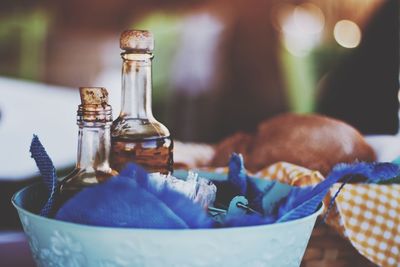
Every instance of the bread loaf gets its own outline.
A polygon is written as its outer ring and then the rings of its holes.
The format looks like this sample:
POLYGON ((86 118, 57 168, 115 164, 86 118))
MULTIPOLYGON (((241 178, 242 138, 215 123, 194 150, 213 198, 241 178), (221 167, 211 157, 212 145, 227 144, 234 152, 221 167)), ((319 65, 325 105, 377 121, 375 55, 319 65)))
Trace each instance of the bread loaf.
POLYGON ((255 172, 269 165, 279 161, 284 161, 299 165, 314 170, 318 170, 324 175, 328 174, 332 167, 340 162, 371 161, 375 161, 375 154, 371 147, 367 144, 362 135, 350 125, 338 120, 319 115, 308 115, 284 114, 265 121, 259 125, 258 130, 254 135, 244 134, 236 134, 226 139, 216 146, 216 153, 211 164, 214 166, 225 166, 231 152, 243 153, 245 159, 246 167, 251 171, 255 172))

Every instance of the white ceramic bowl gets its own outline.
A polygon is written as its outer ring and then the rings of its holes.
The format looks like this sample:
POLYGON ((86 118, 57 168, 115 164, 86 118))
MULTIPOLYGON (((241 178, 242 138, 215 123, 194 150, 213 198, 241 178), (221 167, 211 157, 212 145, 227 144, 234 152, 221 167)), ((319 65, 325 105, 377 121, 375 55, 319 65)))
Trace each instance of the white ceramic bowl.
POLYGON ((91 267, 131 266, 150 267, 162 266, 167 267, 200 267, 204 266, 233 267, 256 267, 260 266, 283 267, 299 267, 317 217, 322 212, 322 207, 310 216, 288 222, 269 225, 216 229, 182 230, 168 230, 134 229, 88 226, 49 219, 35 214, 42 205, 46 199, 46 192, 43 184, 36 184, 25 188, 15 194, 12 201, 18 212, 25 232, 28 238, 33 256, 38 266, 91 267))

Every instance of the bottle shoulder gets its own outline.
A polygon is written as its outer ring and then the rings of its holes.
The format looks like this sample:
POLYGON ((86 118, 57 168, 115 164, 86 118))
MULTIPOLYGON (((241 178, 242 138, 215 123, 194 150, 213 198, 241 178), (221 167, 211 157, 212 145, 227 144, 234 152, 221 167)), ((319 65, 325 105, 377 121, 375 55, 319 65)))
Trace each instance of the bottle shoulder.
POLYGON ((154 119, 125 118, 120 116, 114 121, 112 125, 112 129, 111 133, 112 137, 124 137, 132 139, 136 139, 164 137, 169 137, 170 133, 166 126, 154 119))
POLYGON ((90 186, 97 184, 104 181, 109 178, 118 175, 118 172, 110 168, 110 169, 105 170, 83 169, 75 168, 72 172, 60 180, 60 190, 63 191, 65 190, 70 191, 79 191, 84 188, 90 186))

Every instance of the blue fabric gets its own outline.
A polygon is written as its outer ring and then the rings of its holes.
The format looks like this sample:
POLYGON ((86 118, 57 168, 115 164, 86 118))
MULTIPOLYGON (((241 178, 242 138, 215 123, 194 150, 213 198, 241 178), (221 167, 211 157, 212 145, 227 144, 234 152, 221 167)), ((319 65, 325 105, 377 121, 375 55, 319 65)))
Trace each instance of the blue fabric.
POLYGON ((293 188, 282 204, 279 206, 278 217, 279 217, 278 222, 282 222, 296 219, 307 216, 316 210, 329 190, 332 185, 340 180, 342 176, 329 175, 326 179, 317 185, 313 187, 301 187, 293 188))
POLYGON ((233 154, 230 159, 228 176, 226 181, 220 181, 216 182, 218 187, 217 198, 217 205, 226 207, 233 197, 240 195, 245 196, 249 203, 249 207, 261 214, 248 213, 244 215, 230 216, 226 216, 226 220, 222 224, 223 227, 231 227, 266 224, 295 219, 309 215, 316 211, 327 191, 332 184, 327 181, 315 187, 310 187, 302 188, 283 185, 276 181, 272 181, 251 177, 247 173, 245 169, 242 156, 237 154, 233 154), (265 198, 274 206, 266 208, 265 198), (276 193, 277 189, 281 193, 286 195, 282 196, 276 193), (272 198, 268 196, 272 193, 272 198), (275 202, 271 201, 275 198, 275 202), (300 202, 302 199, 304 203, 300 202))
MULTIPOLYGON (((142 168, 134 164, 129 164, 120 174, 98 185, 84 189, 64 204, 56 214, 55 218, 66 221, 101 226, 145 228, 177 229, 246 226, 288 221, 307 216, 316 211, 331 186, 338 181, 348 181, 355 177, 362 177, 368 183, 375 183, 388 182, 400 176, 400 168, 397 164, 385 163, 370 163, 338 164, 323 182, 313 187, 293 187, 273 181, 251 177, 247 174, 242 156, 238 154, 233 154, 229 163, 229 171, 227 177, 214 182, 217 187, 216 205, 226 209, 235 196, 244 196, 248 201, 248 206, 256 212, 249 212, 232 216, 226 216, 226 220, 216 224, 201 206, 194 203, 187 197, 166 187, 158 189, 150 182, 147 172, 142 168)), ((30 151, 39 169, 49 193, 49 197, 40 214, 46 216, 51 215, 57 192, 57 179, 55 169, 51 160, 36 135, 32 141, 30 151)))
POLYGON ((229 226, 241 226, 248 225, 248 223, 259 224, 275 222, 283 222, 292 220, 307 216, 315 212, 318 207, 333 184, 342 181, 346 182, 352 180, 347 177, 361 177, 368 183, 376 183, 389 180, 400 175, 400 166, 389 163, 369 163, 361 162, 350 164, 339 164, 334 167, 332 171, 324 181, 315 186, 309 187, 291 187, 286 197, 280 200, 272 211, 263 207, 263 199, 274 191, 274 184, 268 181, 263 182, 256 178, 251 177, 247 175, 244 167, 243 158, 239 155, 233 154, 229 163, 229 171, 228 180, 221 183, 219 188, 223 189, 228 189, 227 194, 222 194, 226 198, 216 198, 225 202, 231 199, 236 195, 244 195, 249 201, 249 206, 253 209, 263 214, 263 216, 252 215, 230 218, 225 224, 229 226))
MULTIPOLYGON (((353 177, 362 177, 366 183, 378 183, 388 181, 400 175, 400 168, 398 165, 390 163, 375 163, 357 162, 351 164, 343 163, 337 164, 325 180, 311 189, 309 188, 294 188, 285 201, 279 208, 279 222, 292 220, 306 216, 315 210, 328 192, 330 187, 336 182, 349 183, 353 177)), ((334 201, 343 186, 342 186, 332 199, 330 206, 334 201)))
MULTIPOLYGON (((309 215, 316 211, 327 191, 334 182, 327 180, 315 187, 289 187, 286 197, 281 198, 279 202, 275 203, 275 207, 266 209, 263 208, 263 199, 270 194, 274 194, 275 185, 280 182, 272 182, 268 180, 251 177, 246 174, 243 162, 243 158, 239 155, 233 154, 229 163, 230 168, 227 183, 233 195, 244 195, 249 201, 249 206, 263 215, 261 216, 257 214, 250 214, 239 216, 228 216, 223 226, 231 227, 234 226, 242 226, 263 224, 286 221, 295 219, 309 215), (238 184, 242 185, 239 191, 238 184)), ((276 198, 280 198, 280 196, 272 196, 276 198)))
POLYGON ((400 167, 396 164, 386 162, 380 163, 375 162, 371 163, 362 162, 352 163, 353 164, 341 163, 336 165, 328 176, 343 177, 350 175, 354 177, 361 177, 365 182, 370 183, 377 183, 384 182, 400 175, 400 167))
POLYGON ((241 154, 233 154, 230 159, 229 164, 228 179, 232 185, 234 189, 238 194, 243 196, 246 195, 247 189, 247 183, 248 181, 246 171, 244 166, 244 162, 243 158, 241 154))
POLYGON ((43 216, 48 217, 52 215, 53 211, 53 207, 55 200, 57 189, 58 188, 57 181, 56 171, 54 166, 51 160, 39 139, 36 135, 34 135, 30 147, 31 156, 34 160, 40 172, 43 181, 46 186, 49 195, 46 203, 42 209, 41 208, 40 215, 43 216))
POLYGON ((216 204, 222 206, 227 207, 229 203, 234 197, 239 196, 244 196, 248 199, 250 207, 255 210, 261 213, 264 213, 262 205, 262 201, 264 196, 267 192, 269 188, 273 186, 274 182, 268 180, 250 177, 247 173, 242 155, 233 153, 230 159, 229 164, 229 169, 228 173, 227 180, 223 181, 212 181, 218 187, 217 193, 216 204))
POLYGON ((112 178, 98 185, 84 189, 64 204, 57 213, 55 218, 60 220, 91 225, 104 226, 142 228, 171 229, 204 228, 212 228, 213 222, 201 206, 194 203, 188 198, 181 194, 166 187, 158 191, 149 181, 146 171, 137 165, 129 164, 125 170, 118 176, 112 178))
POLYGON ((278 218, 277 222, 282 222, 289 221, 301 218, 309 215, 316 211, 321 203, 326 194, 328 189, 317 193, 313 193, 313 190, 309 188, 294 188, 284 201, 279 207, 278 212, 278 218), (304 202, 299 201, 299 199, 302 199, 305 198, 304 202))
POLYGON ((400 175, 400 168, 398 165, 391 163, 385 162, 383 163, 370 163, 372 166, 371 176, 368 177, 368 182, 371 183, 377 183, 384 182, 400 175))

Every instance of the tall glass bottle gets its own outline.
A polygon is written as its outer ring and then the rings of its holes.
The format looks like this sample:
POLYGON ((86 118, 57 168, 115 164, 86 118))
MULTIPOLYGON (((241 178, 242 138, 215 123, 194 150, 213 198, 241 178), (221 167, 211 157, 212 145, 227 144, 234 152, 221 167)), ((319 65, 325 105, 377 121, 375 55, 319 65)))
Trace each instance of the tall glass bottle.
POLYGON ((152 113, 151 100, 152 81, 151 72, 151 65, 153 56, 154 40, 153 36, 149 31, 132 30, 128 30, 121 33, 120 44, 121 49, 125 51, 121 53, 123 62, 122 71, 122 98, 121 111, 118 118, 113 122, 112 129, 112 146, 111 163, 114 168, 119 171, 129 162, 134 162, 140 165, 150 172, 159 172, 165 174, 173 171, 173 140, 171 139, 169 130, 162 124, 155 119, 152 113))
POLYGON ((80 87, 81 106, 79 105, 77 113, 77 123, 79 127, 78 138, 78 147, 77 160, 75 168, 71 173, 61 180, 60 187, 60 199, 59 204, 61 204, 83 188, 97 184, 118 173, 110 167, 109 159, 111 144, 111 135, 110 130, 112 122, 112 112, 111 107, 108 103, 108 94, 105 88, 97 87, 80 87))

